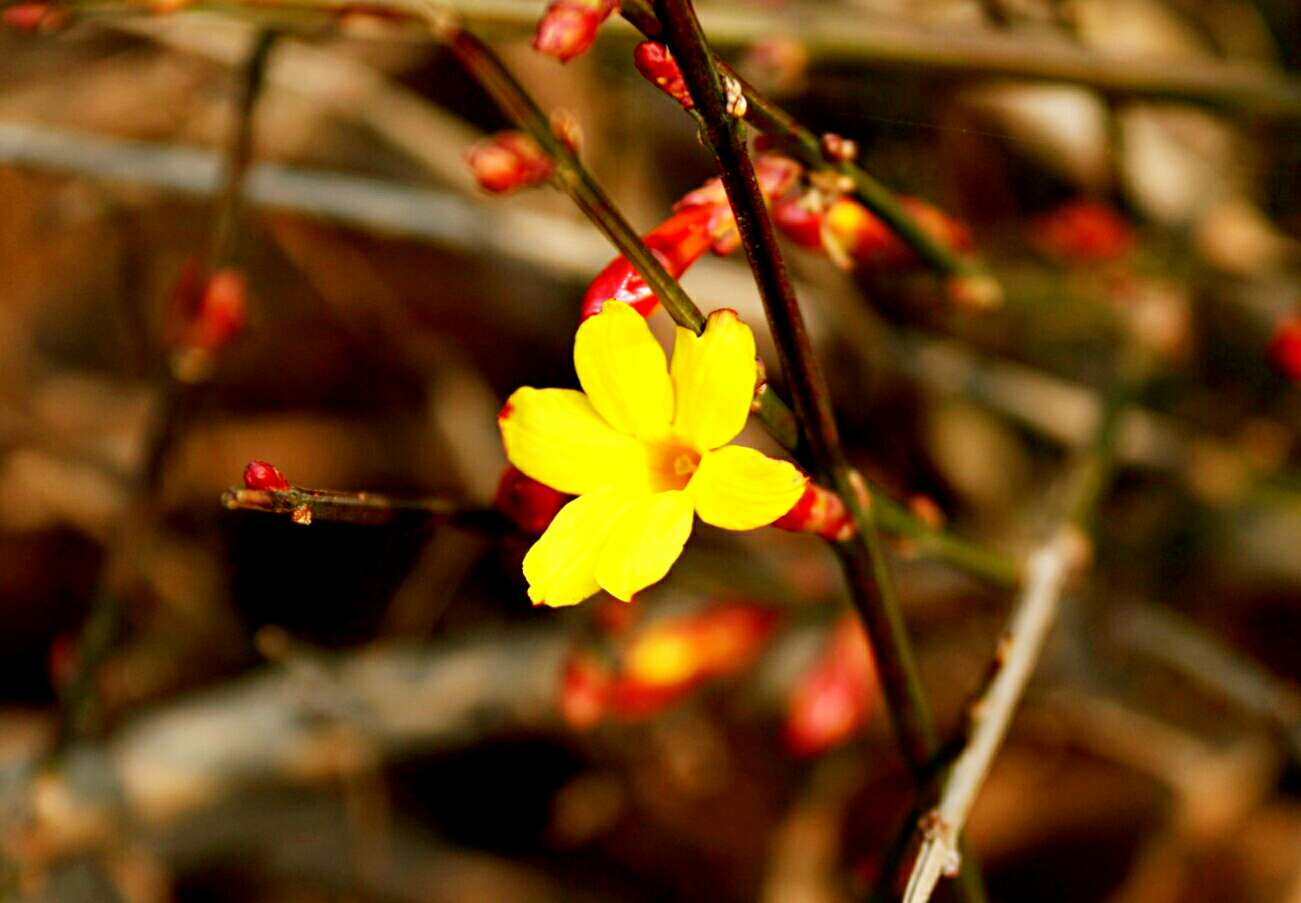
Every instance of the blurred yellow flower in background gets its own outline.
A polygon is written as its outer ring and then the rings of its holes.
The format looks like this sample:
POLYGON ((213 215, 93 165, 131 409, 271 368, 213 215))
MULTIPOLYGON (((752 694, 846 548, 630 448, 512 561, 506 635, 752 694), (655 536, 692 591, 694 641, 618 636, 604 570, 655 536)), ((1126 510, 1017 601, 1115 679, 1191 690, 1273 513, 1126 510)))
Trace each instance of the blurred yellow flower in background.
POLYGON ((582 390, 521 388, 511 396, 498 419, 509 462, 531 478, 577 497, 565 506, 526 555, 523 566, 533 604, 556 606, 577 604, 602 589, 623 601, 664 577, 680 555, 697 515, 706 523, 731 530, 748 530, 770 524, 789 510, 802 495, 808 479, 793 464, 770 458, 754 449, 728 444, 740 433, 748 417, 757 376, 753 333, 730 309, 712 313, 702 336, 678 327, 671 368, 643 318, 624 303, 610 303, 580 326, 575 339, 574 362, 582 390))

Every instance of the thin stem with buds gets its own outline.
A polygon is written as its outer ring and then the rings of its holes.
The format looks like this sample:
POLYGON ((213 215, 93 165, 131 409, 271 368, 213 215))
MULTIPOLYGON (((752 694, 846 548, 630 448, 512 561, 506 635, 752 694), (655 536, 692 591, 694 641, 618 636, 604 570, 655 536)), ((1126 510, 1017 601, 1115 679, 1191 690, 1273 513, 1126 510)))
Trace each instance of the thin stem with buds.
MULTIPOLYGON (((996 303, 1001 299, 1001 287, 974 256, 957 253, 930 235, 907 211, 893 192, 852 161, 828 158, 818 135, 805 127, 724 63, 714 58, 715 68, 740 87, 745 101, 741 117, 778 143, 780 147, 811 167, 834 170, 849 180, 860 200, 933 270, 951 279, 949 293, 985 305, 996 303)), ((648 38, 662 38, 664 29, 662 18, 647 0, 623 0, 620 9, 622 16, 648 38)))
POLYGON ((424 498, 396 497, 378 493, 325 490, 292 486, 284 490, 234 488, 223 494, 222 503, 228 510, 248 510, 288 516, 296 523, 303 525, 321 522, 374 526, 394 526, 420 529, 442 524, 491 533, 511 532, 513 528, 505 517, 495 509, 438 497, 424 498))
MULTIPOLYGON (((852 516, 857 536, 838 547, 854 601, 871 641, 891 717, 906 760, 919 779, 939 746, 925 692, 888 567, 869 496, 861 476, 850 467, 841 444, 828 389, 811 344, 742 135, 722 72, 709 48, 690 0, 656 0, 655 9, 667 45, 678 61, 685 82, 703 123, 704 137, 713 152, 762 301, 794 401, 794 408, 818 467, 829 476, 852 516)), ((979 887, 968 882, 969 899, 980 898, 979 887)))
MULTIPOLYGON (((638 236, 571 149, 554 135, 548 118, 484 42, 461 27, 445 8, 426 1, 422 8, 435 35, 445 42, 468 72, 486 89, 505 114, 537 142, 555 163, 555 181, 628 260, 651 289, 676 323, 699 334, 704 329, 705 315, 638 236)), ((868 491, 873 505, 881 509, 881 525, 916 542, 919 552, 931 554, 1000 584, 1016 583, 1020 569, 1010 559, 929 527, 872 487, 868 491)), ((769 384, 756 394, 755 412, 776 440, 791 453, 802 453, 800 429, 790 409, 769 384)), ((865 491, 861 479, 852 487, 843 479, 834 486, 839 494, 865 491)), ((812 447, 808 454, 815 460, 821 460, 812 447)))
MULTIPOLYGON (((95 681, 98 670, 119 643, 125 629, 124 596, 133 577, 136 540, 156 514, 157 492, 170 456, 201 386, 179 380, 168 367, 161 378, 160 393, 150 419, 141 468, 134 480, 133 497, 126 512, 93 605, 79 636, 75 673, 61 695, 62 710, 56 752, 93 725, 99 713, 95 681)), ((243 191, 252 154, 253 112, 265 81, 265 69, 277 34, 266 29, 257 34, 242 68, 235 124, 226 147, 224 184, 213 209, 213 229, 209 240, 208 261, 213 266, 229 262, 238 244, 243 191)))

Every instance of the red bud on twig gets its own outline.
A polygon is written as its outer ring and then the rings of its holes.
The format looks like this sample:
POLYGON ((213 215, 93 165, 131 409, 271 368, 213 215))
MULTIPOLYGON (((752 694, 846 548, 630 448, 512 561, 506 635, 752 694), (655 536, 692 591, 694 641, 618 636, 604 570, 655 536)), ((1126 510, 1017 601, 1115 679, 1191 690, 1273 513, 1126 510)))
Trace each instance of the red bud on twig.
POLYGON ((643 41, 634 48, 634 64, 643 77, 679 103, 685 109, 692 109, 694 105, 679 68, 665 44, 654 41, 643 41))
MULTIPOLYGON (((699 188, 687 194, 674 205, 675 214, 644 236, 643 240, 672 277, 677 278, 707 250, 726 255, 739 246, 739 239, 731 209, 720 181, 713 178, 699 188)), ((617 257, 590 282, 582 303, 581 318, 585 319, 599 312, 607 301, 614 300, 629 304, 644 316, 649 316, 660 302, 625 257, 617 257)), ((770 201, 784 194, 800 177, 803 168, 791 159, 769 154, 756 160, 756 176, 765 195, 770 201)))
POLYGON ((514 467, 507 467, 501 477, 493 504, 525 533, 539 535, 544 532, 560 509, 572 498, 527 476, 514 467))
POLYGON ((466 159, 480 187, 494 193, 508 193, 545 181, 553 172, 553 163, 538 144, 523 132, 511 130, 499 132, 474 145, 466 154, 466 159))
POLYGON ((611 0, 553 0, 541 18, 532 45, 537 51, 554 57, 563 63, 586 52, 594 42, 598 28, 619 5, 611 0))
POLYGON ((811 533, 833 541, 846 541, 854 535, 855 529, 849 513, 842 499, 835 493, 810 481, 803 494, 790 511, 774 522, 774 526, 788 531, 811 533))
POLYGON ((264 461, 253 460, 248 463, 243 473, 243 482, 246 489, 269 491, 285 491, 291 488, 291 485, 277 467, 264 461))

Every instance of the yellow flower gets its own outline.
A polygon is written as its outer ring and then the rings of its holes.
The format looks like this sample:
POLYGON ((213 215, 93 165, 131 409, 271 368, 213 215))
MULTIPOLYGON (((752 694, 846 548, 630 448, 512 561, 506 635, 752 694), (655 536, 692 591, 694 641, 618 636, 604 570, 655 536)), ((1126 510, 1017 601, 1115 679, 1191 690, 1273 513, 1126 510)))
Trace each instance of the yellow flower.
POLYGON ((713 312, 701 337, 679 327, 671 367, 642 317, 626 304, 612 302, 578 328, 573 358, 582 390, 520 388, 511 396, 498 419, 508 459, 523 473, 562 492, 575 494, 524 558, 523 569, 533 604, 574 605, 602 589, 624 601, 664 577, 681 553, 697 513, 705 523, 736 531, 766 526, 787 512, 801 496, 808 479, 789 462, 774 460, 753 449, 727 444, 740 433, 748 417, 756 380, 755 343, 751 330, 730 309, 713 312))

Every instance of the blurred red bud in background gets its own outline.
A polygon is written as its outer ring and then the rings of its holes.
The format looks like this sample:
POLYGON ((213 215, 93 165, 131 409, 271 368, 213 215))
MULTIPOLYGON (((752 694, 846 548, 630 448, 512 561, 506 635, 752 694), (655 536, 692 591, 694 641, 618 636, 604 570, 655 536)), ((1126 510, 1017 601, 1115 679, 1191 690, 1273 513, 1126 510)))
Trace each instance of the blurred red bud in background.
POLYGON ((594 43, 598 28, 617 7, 617 3, 606 0, 594 0, 587 2, 580 0, 555 0, 547 8, 539 22, 533 42, 533 48, 544 54, 554 57, 563 63, 586 52, 594 43))
POLYGON ((1068 202, 1047 213, 1032 220, 1029 225, 1029 239, 1041 252, 1066 262, 1095 263, 1118 259, 1130 251, 1135 241, 1134 230, 1128 221, 1106 204, 1095 200, 1082 199, 1068 202))
POLYGON ((1291 380, 1301 382, 1301 314, 1294 314, 1279 321, 1269 345, 1269 356, 1275 366, 1291 380))
POLYGON ((611 677, 609 669, 591 652, 580 651, 571 655, 561 668, 558 692, 558 707, 562 719, 575 730, 588 730, 600 722, 606 713, 610 693, 611 677))
POLYGON ((843 618, 832 631, 818 660, 801 678, 790 698, 785 727, 786 743, 792 753, 802 756, 814 755, 843 743, 863 726, 872 710, 878 691, 877 678, 865 635, 856 617, 850 615, 843 618))

